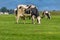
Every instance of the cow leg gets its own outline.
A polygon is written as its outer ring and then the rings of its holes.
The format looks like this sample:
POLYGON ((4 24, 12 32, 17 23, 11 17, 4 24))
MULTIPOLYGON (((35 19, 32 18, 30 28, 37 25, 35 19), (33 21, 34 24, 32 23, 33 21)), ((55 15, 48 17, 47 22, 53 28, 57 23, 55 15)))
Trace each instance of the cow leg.
POLYGON ((50 12, 48 17, 50 20, 51 17, 50 16, 50 12))
POLYGON ((16 18, 16 23, 18 23, 20 15, 19 17, 19 14, 16 18))
POLYGON ((50 19, 50 16, 47 17, 50 19))
POLYGON ((40 24, 41 19, 39 15, 37 18, 38 25, 39 24, 40 24))
POLYGON ((48 18, 49 19, 50 19, 50 15, 48 14, 46 14, 48 18))
POLYGON ((32 23, 35 24, 34 22, 35 20, 35 16, 33 14, 32 19, 32 23))

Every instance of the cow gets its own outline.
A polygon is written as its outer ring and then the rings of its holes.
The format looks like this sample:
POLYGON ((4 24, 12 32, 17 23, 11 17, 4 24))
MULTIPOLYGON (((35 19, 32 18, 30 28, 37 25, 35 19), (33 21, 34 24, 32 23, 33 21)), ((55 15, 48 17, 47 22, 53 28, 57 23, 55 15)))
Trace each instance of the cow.
POLYGON ((48 19, 52 18, 50 16, 50 12, 46 10, 44 11, 43 11, 41 19, 42 18, 47 17, 48 19))
MULTIPOLYGON (((28 13, 30 17, 31 15, 32 23, 35 24, 34 22, 36 17, 38 24, 40 24, 40 19, 41 19, 39 15, 39 13, 37 9, 34 5, 19 5, 17 6, 16 17, 16 21, 18 24, 19 18, 23 18, 23 20, 25 20, 26 13, 28 16, 28 13)), ((26 22, 24 22, 24 23, 25 23, 26 22)))
POLYGON ((32 23, 35 24, 34 22, 36 17, 38 24, 40 24, 40 19, 41 19, 37 8, 33 5, 31 5, 27 8, 31 10, 30 11, 32 19, 32 23))

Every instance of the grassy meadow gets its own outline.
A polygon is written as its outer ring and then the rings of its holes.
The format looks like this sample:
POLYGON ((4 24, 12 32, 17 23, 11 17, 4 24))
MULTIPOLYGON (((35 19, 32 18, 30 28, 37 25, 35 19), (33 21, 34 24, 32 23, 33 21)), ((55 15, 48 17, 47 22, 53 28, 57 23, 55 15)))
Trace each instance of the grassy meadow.
POLYGON ((19 24, 16 24, 15 16, 13 15, 0 15, 0 40, 60 40, 60 14, 56 15, 53 11, 52 16, 51 14, 51 19, 50 20, 46 18, 41 19, 41 24, 31 24, 31 20, 26 19, 26 24, 23 24, 23 20, 19 20, 19 24), (53 12, 55 14, 54 16, 53 14, 53 12))

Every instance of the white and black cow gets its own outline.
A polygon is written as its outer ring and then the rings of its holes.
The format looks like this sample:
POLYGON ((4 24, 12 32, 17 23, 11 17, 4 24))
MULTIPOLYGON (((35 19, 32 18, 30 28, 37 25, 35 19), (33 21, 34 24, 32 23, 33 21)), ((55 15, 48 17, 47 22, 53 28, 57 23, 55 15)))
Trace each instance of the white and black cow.
POLYGON ((36 17, 38 24, 40 24, 40 19, 41 19, 39 15, 39 13, 37 9, 34 5, 18 5, 16 13, 16 22, 18 23, 19 18, 22 17, 25 21, 25 17, 26 15, 24 14, 30 14, 30 15, 32 19, 32 23, 35 24, 34 22, 36 17))
POLYGON ((40 19, 41 19, 37 8, 33 5, 31 5, 27 8, 31 10, 30 11, 32 19, 32 23, 35 24, 34 22, 36 17, 37 19, 38 24, 40 24, 40 19))
POLYGON ((42 18, 47 17, 49 20, 50 18, 50 12, 46 10, 44 12, 43 10, 42 17, 42 18))

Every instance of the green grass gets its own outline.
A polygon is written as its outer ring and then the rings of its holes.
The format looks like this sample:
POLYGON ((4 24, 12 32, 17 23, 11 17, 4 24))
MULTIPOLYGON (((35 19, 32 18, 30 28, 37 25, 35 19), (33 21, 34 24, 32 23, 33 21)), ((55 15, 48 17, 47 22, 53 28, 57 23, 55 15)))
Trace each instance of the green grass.
POLYGON ((19 20, 19 24, 17 24, 15 23, 15 19, 14 15, 0 15, 0 40, 60 40, 60 16, 56 15, 57 16, 51 16, 51 19, 50 20, 46 18, 41 19, 41 24, 40 25, 38 24, 31 24, 31 20, 26 19, 28 20, 26 20, 26 25, 25 23, 24 25, 22 20, 19 20), (30 24, 29 25, 29 23, 30 23, 30 24))

